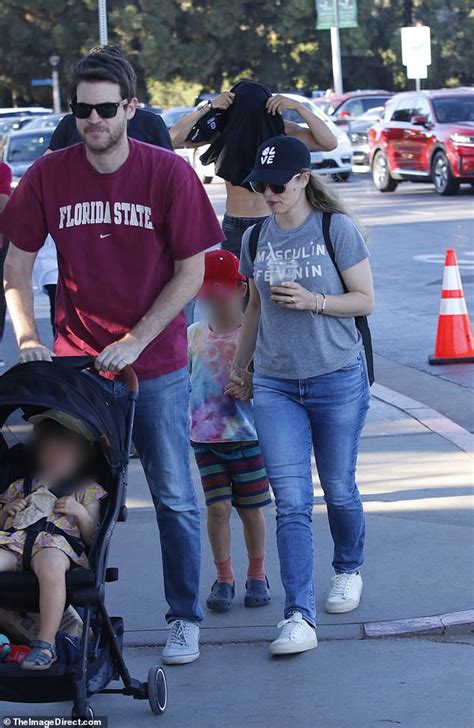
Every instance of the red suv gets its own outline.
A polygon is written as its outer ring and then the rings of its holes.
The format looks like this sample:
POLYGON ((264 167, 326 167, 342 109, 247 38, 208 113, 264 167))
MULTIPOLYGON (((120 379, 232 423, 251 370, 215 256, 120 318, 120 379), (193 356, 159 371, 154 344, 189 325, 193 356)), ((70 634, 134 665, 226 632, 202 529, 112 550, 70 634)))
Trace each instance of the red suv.
POLYGON ((474 91, 470 89, 438 90, 397 94, 386 105, 383 116, 369 131, 369 155, 374 185, 382 192, 394 191, 400 181, 423 182, 432 181, 439 195, 456 195, 461 183, 474 183, 474 91))

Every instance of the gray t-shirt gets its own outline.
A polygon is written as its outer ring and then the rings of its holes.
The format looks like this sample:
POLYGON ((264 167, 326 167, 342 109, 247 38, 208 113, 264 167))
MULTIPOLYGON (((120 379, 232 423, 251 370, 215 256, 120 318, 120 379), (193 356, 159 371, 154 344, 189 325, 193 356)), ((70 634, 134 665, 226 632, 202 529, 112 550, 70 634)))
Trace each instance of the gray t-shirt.
MULTIPOLYGON (((336 270, 326 249, 322 229, 322 214, 313 210, 299 228, 287 230, 280 227, 273 216, 266 219, 261 228, 255 261, 252 263, 249 252, 250 228, 243 234, 240 271, 248 277, 253 278, 261 299, 261 315, 254 362, 255 372, 272 377, 286 379, 307 379, 340 369, 356 357, 363 347, 354 319, 324 315, 312 316, 309 311, 290 310, 271 303, 267 262, 270 255, 269 240, 277 258, 296 258, 298 265, 296 281, 309 290, 332 295, 343 294, 344 290, 336 270)), ((338 266, 341 273, 368 257, 368 251, 362 235, 350 217, 339 213, 331 215, 330 233, 338 266)))

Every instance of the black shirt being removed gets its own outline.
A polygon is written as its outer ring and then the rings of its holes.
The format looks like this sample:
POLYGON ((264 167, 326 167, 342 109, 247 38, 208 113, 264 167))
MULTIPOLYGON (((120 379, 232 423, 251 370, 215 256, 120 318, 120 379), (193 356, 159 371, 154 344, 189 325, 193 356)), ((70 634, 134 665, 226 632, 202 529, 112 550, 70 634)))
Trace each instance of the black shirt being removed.
MULTIPOLYGON (((137 109, 134 115, 128 124, 128 135, 137 140, 173 151, 173 148, 168 130, 162 118, 153 112, 143 109, 137 109)), ((52 136, 49 145, 49 150, 54 151, 65 148, 82 141, 77 130, 75 117, 71 114, 67 114, 59 123, 52 136)))

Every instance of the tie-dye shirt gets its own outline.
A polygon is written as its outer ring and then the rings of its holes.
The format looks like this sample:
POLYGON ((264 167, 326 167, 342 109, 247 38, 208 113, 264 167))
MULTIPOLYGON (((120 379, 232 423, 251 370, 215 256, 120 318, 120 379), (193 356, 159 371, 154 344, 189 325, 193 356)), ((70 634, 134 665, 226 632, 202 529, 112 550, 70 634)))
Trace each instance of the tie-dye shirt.
POLYGON ((214 333, 206 323, 195 323, 188 328, 188 345, 191 380, 191 441, 199 443, 215 443, 256 441, 257 439, 252 403, 235 400, 223 393, 228 382, 240 331, 240 327, 227 333, 214 333))

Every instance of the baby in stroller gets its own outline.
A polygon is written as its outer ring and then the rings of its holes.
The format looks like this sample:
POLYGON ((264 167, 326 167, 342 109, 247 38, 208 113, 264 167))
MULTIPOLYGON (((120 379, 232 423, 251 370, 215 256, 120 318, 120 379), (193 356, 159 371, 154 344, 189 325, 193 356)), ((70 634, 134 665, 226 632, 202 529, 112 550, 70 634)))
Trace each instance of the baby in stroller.
POLYGON ((0 497, 0 571, 33 570, 39 582, 39 605, 40 621, 38 638, 32 642, 32 650, 20 666, 26 670, 47 670, 57 658, 55 639, 64 612, 66 600, 66 571, 71 568, 90 568, 85 550, 93 541, 100 519, 100 502, 108 493, 96 482, 100 465, 100 455, 92 435, 82 421, 67 413, 57 410, 49 410, 28 420, 34 425, 33 446, 33 477, 11 483, 0 497))

